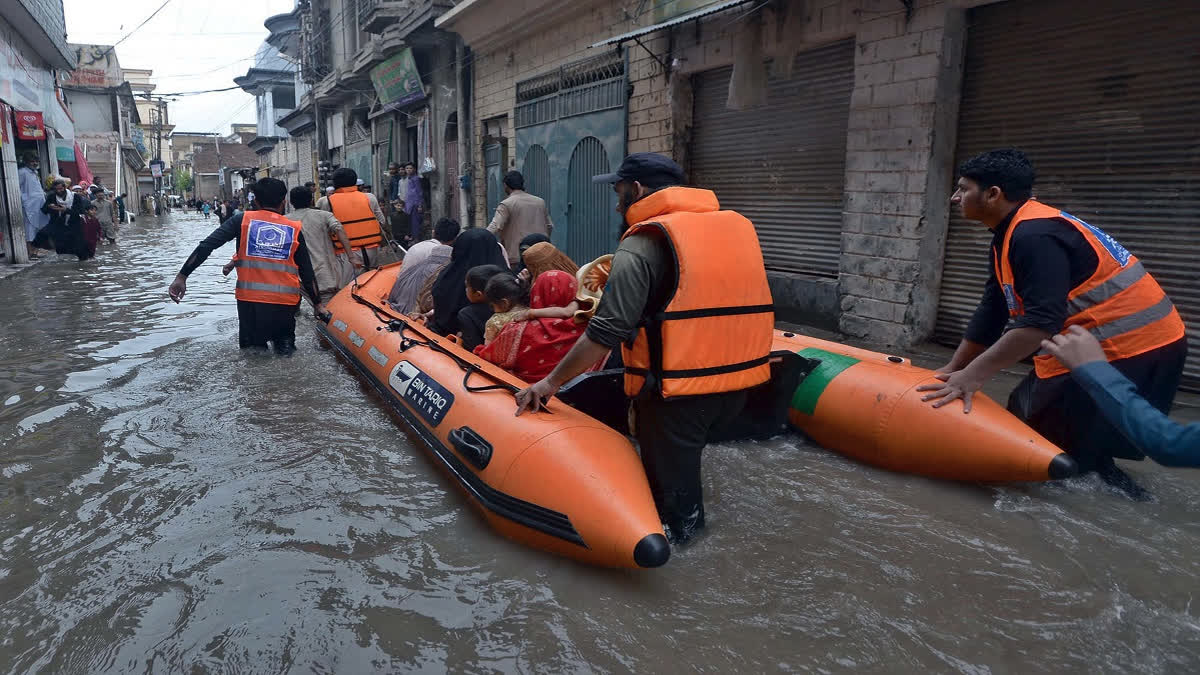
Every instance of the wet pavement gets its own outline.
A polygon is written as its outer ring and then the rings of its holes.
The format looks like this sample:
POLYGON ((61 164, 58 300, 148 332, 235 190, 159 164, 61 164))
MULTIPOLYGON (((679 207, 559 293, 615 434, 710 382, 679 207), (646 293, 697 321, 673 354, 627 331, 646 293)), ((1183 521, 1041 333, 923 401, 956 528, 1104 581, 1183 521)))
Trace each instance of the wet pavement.
POLYGON ((1198 474, 1139 463, 1124 466, 1158 497, 1155 503, 1135 504, 1088 478, 1062 484, 991 487, 945 483, 873 470, 807 444, 797 436, 709 448, 704 459, 710 531, 660 570, 627 573, 593 569, 511 544, 492 532, 343 365, 318 345, 307 317, 298 328, 300 351, 291 359, 241 354, 237 348, 233 282, 219 274, 233 247, 222 248, 192 278, 184 305, 169 303, 165 287, 193 246, 217 223, 177 214, 126 226, 120 245, 103 247, 96 260, 50 259, 0 283, 0 672, 523 672, 1035 672, 1181 673, 1200 667, 1200 515, 1198 474))

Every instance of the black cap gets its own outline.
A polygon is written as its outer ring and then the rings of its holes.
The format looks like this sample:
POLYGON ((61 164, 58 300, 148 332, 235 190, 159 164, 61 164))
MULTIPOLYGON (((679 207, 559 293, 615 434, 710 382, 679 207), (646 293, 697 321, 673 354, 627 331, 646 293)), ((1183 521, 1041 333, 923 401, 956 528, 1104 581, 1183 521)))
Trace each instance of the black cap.
POLYGON ((684 173, 681 167, 668 157, 655 153, 635 153, 627 156, 616 173, 593 176, 593 183, 614 183, 624 180, 637 181, 648 187, 654 188, 684 183, 684 173))

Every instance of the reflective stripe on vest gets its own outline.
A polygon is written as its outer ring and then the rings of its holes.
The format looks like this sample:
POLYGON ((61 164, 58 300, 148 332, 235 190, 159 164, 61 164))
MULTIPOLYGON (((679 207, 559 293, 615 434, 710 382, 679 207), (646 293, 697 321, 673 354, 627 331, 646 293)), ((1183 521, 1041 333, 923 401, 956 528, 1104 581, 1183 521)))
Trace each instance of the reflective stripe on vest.
POLYGON ((294 305, 299 302, 301 293, 299 271, 294 257, 299 246, 302 224, 270 211, 251 211, 245 213, 242 221, 236 265, 239 270, 235 291, 236 298, 241 301, 269 304, 294 305))
POLYGON ((298 275, 299 269, 295 264, 270 262, 259 260, 245 260, 239 259, 235 262, 235 266, 240 269, 258 269, 285 272, 298 275))
MULTIPOLYGON (((366 193, 358 191, 356 187, 338 189, 328 197, 331 212, 341 222, 352 249, 373 248, 381 246, 383 242, 382 233, 379 222, 370 206, 370 199, 366 193)), ((330 233, 336 253, 343 253, 344 249, 340 240, 335 233, 330 233)))
POLYGON ((297 302, 301 298, 301 293, 299 286, 294 287, 290 286, 274 284, 244 281, 240 279, 236 282, 236 289, 240 290, 257 291, 282 294, 294 297, 297 302))
POLYGON ((675 261, 676 283, 668 303, 642 326, 631 344, 623 346, 626 395, 656 394, 665 398, 735 391, 765 383, 770 377, 769 357, 774 327, 773 305, 757 237, 751 222, 735 212, 720 210, 715 196, 710 191, 687 188, 667 188, 632 205, 626 218, 640 220, 625 233, 626 237, 638 234, 664 237, 675 261))
MULTIPOLYGON (((1184 338, 1185 328, 1172 302, 1139 260, 1112 238, 1099 229, 1055 208, 1031 200, 1022 206, 1013 217, 996 260, 996 276, 1007 299, 1011 318, 1025 314, 1023 303, 1015 290, 1009 252, 1013 233, 1022 222, 1034 219, 1055 219, 1073 226, 1096 253, 1098 261, 1096 273, 1069 292, 1067 305, 1069 315, 1063 327, 1064 334, 1070 326, 1077 325, 1088 330, 1101 344, 1109 361, 1133 357, 1184 338)), ((1069 372, 1058 360, 1046 353, 1034 357, 1035 370, 1039 378, 1049 378, 1069 372)))

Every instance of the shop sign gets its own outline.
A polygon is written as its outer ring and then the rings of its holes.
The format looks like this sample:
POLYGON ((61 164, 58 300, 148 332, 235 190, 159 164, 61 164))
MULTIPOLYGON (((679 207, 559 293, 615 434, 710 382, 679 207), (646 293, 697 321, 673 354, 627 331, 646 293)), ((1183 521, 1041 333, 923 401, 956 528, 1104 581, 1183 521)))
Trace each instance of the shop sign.
POLYGON ((166 162, 159 160, 154 160, 149 163, 149 167, 153 178, 161 178, 163 174, 163 170, 166 162))
POLYGON ((424 87, 410 47, 404 49, 373 68, 370 73, 372 83, 384 110, 393 110, 427 98, 424 87))
POLYGON ((16 134, 19 139, 26 140, 44 140, 46 136, 42 113, 33 111, 15 111, 16 134))
POLYGON ((75 162, 76 158, 73 141, 69 140, 64 141, 59 141, 56 145, 55 149, 56 153, 56 157, 59 162, 75 162))

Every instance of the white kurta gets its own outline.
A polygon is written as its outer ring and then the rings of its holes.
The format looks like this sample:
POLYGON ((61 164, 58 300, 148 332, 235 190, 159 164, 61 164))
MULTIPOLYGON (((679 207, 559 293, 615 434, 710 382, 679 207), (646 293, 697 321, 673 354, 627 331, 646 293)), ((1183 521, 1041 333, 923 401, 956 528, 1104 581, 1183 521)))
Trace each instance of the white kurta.
POLYGON ((18 172, 19 176, 19 184, 24 215, 25 228, 27 241, 32 242, 39 231, 49 223, 50 216, 42 212, 41 209, 45 202, 46 194, 37 173, 28 167, 21 167, 18 172))

